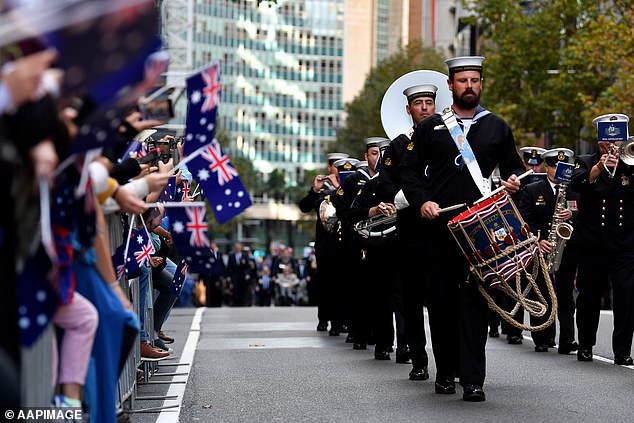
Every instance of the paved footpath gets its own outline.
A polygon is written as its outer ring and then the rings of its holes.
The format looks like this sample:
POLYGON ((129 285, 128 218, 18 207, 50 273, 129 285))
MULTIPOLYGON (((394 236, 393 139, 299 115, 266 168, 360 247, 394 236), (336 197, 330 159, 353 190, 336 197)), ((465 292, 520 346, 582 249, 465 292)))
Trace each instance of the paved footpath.
POLYGON ((172 406, 161 413, 134 413, 130 419, 134 422, 445 422, 634 422, 634 367, 613 366, 610 346, 611 314, 602 314, 599 340, 594 363, 577 362, 575 355, 563 356, 552 349, 547 353, 535 353, 527 335, 523 345, 509 346, 503 338, 489 340, 487 347, 488 372, 485 388, 488 400, 483 403, 466 403, 461 400, 462 391, 458 386, 458 394, 444 396, 433 393, 434 365, 430 358, 431 380, 414 382, 406 379, 411 365, 375 361, 371 350, 355 352, 343 337, 331 337, 326 333, 316 331, 316 309, 306 307, 174 309, 166 325, 166 331, 175 338, 175 359, 162 364, 185 364, 178 366, 161 366, 158 373, 186 373, 189 369, 189 375, 154 377, 151 381, 172 380, 178 383, 140 385, 138 397, 171 394, 172 400, 137 400, 134 409, 151 409, 161 406, 172 406))

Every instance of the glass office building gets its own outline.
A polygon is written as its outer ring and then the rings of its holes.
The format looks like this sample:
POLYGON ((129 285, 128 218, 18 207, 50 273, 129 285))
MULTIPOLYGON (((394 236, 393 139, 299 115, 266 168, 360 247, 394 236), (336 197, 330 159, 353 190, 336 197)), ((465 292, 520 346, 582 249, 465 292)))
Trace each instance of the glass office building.
POLYGON ((335 138, 335 128, 342 125, 343 112, 342 96, 344 0, 278 0, 276 4, 263 3, 258 7, 255 1, 207 0, 194 0, 193 56, 196 69, 214 60, 221 64, 222 93, 217 124, 226 131, 231 140, 229 155, 246 157, 252 161, 257 171, 262 173, 264 179, 274 168, 284 172, 287 185, 292 186, 302 181, 304 170, 323 167, 325 150, 335 138))

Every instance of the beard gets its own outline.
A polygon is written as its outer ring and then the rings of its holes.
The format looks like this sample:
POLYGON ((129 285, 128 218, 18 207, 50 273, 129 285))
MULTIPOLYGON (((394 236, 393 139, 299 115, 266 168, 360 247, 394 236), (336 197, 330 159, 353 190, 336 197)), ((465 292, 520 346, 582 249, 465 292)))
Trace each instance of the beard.
POLYGON ((469 89, 463 92, 460 96, 454 91, 453 94, 453 100, 455 104, 461 108, 466 109, 472 109, 476 107, 479 103, 480 97, 480 93, 476 94, 473 90, 469 89))

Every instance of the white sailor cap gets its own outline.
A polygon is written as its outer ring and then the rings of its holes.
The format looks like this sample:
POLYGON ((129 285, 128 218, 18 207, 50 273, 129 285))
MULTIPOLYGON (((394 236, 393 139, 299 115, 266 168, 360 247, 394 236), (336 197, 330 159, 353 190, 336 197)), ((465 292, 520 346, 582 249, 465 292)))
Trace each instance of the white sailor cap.
POLYGON ((404 90, 403 93, 406 97, 408 102, 409 103, 416 98, 421 97, 430 97, 434 99, 436 98, 436 94, 438 87, 432 84, 424 84, 412 86, 404 90))
POLYGON ((615 114, 606 114, 595 117, 592 122, 595 127, 598 126, 599 121, 600 122, 629 122, 629 118, 627 115, 618 113, 613 113, 615 114))
POLYGON ((387 147, 391 141, 387 138, 381 137, 370 137, 364 139, 365 147, 366 145, 366 150, 372 147, 377 147, 381 149, 387 147))
POLYGON ((346 157, 348 158, 343 158, 338 160, 333 163, 333 166, 339 171, 351 171, 355 170, 355 165, 360 161, 357 159, 352 158, 346 157))
POLYGON ((358 161, 355 165, 356 170, 357 169, 366 168, 368 167, 368 161, 364 161, 366 160, 362 161, 358 161))
POLYGON ((538 147, 529 146, 520 148, 520 152, 522 153, 522 157, 525 163, 529 165, 537 165, 543 162, 543 157, 542 159, 541 154, 547 151, 546 149, 538 147))
POLYGON ((483 66, 482 64, 485 58, 481 56, 461 56, 445 60, 446 65, 447 63, 450 78, 454 74, 458 72, 474 70, 482 73, 483 66))
POLYGON ((335 152, 336 153, 331 153, 327 154, 327 158, 328 164, 333 165, 334 162, 340 159, 346 158, 350 156, 349 155, 345 153, 341 153, 335 152))
POLYGON ((593 123, 597 129, 597 138, 599 142, 607 142, 626 141, 629 135, 628 125, 629 117, 624 114, 615 113, 613 114, 604 114, 593 119, 593 123))
POLYGON ((558 162, 562 161, 568 163, 570 159, 574 156, 574 152, 567 148, 552 148, 554 149, 547 150, 541 154, 542 158, 548 166, 556 166, 558 162))

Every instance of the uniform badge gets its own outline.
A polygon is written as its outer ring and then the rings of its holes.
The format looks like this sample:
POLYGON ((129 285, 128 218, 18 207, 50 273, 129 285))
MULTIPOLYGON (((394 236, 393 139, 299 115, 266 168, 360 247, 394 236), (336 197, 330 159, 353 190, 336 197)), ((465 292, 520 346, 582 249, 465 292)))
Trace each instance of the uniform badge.
POLYGON ((557 161, 564 161, 566 158, 565 153, 563 151, 559 151, 557 159, 559 160, 557 161))
POLYGON ((539 195, 536 200, 535 205, 538 206, 542 206, 546 204, 546 203, 545 199, 543 195, 539 195))
POLYGON ((344 165, 344 170, 349 171, 352 169, 352 162, 351 164, 348 160, 344 165))
POLYGON ((337 193, 336 191, 337 195, 343 196, 344 194, 344 190, 340 187, 337 191, 337 193))
POLYGON ((622 186, 629 186, 630 184, 630 179, 628 175, 623 175, 625 174, 621 175, 621 182, 622 186))
POLYGON ((575 165, 575 169, 581 168, 580 167, 580 163, 576 163, 575 165))
POLYGON ((384 163, 385 163, 386 166, 391 166, 392 163, 391 158, 386 158, 384 163))
POLYGON ((414 149, 414 145, 413 142, 411 142, 406 146, 408 147, 406 147, 408 151, 412 151, 414 149))

